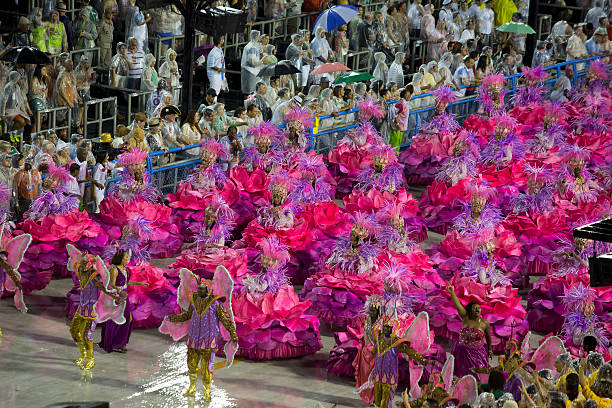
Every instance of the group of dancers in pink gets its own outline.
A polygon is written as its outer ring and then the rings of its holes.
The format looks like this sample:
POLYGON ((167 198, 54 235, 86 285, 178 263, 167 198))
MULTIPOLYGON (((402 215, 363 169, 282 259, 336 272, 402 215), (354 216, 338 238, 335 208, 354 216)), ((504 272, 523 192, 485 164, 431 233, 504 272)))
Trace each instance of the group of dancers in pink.
POLYGON ((72 276, 75 285, 67 295, 66 312, 74 318, 69 330, 81 353, 76 363, 84 369, 93 368, 93 334, 97 324, 103 325, 101 347, 108 352, 125 351, 133 328, 157 327, 177 340, 187 335, 190 387, 185 395, 193 395, 199 372, 209 399, 214 354, 225 355, 230 363, 235 355, 256 360, 292 358, 313 354, 321 349, 320 324, 332 328, 336 343, 328 356, 329 373, 355 378, 360 398, 379 407, 390 407, 397 384, 406 381, 414 407, 432 397, 463 403, 475 401, 479 376, 487 372, 491 356, 507 354, 531 330, 550 333, 537 351, 522 350, 542 365, 551 352, 567 350, 578 356, 583 336, 594 336, 606 361, 612 332, 612 287, 589 287, 588 255, 611 250, 603 244, 572 238, 573 228, 612 216, 612 102, 607 64, 592 62, 583 83, 568 94, 569 103, 551 103, 544 98, 546 73, 542 68, 523 69, 525 83, 510 97, 504 94, 504 76, 491 74, 482 82, 480 110, 459 124, 448 108, 456 99, 449 87, 436 89, 433 115, 400 155, 382 140, 371 120, 384 117, 382 108, 370 99, 359 100, 359 121, 325 157, 309 147, 310 113, 297 107, 288 111, 284 130, 267 123, 248 129, 255 143, 244 150, 240 164, 225 172, 219 163, 230 155, 225 146, 211 139, 201 143, 202 162, 165 202, 145 172, 146 153, 135 148, 120 155, 121 180, 111 186, 96 215, 79 210, 78 200, 66 194, 67 170, 49 162, 43 191, 18 225, 8 225, 8 193, 1 188, 2 212, 0 287, 5 295, 14 294, 16 308, 26 311, 23 295, 46 287, 51 279, 72 276), (419 245, 428 238, 428 231, 444 235, 440 242, 426 249, 419 245), (150 265, 151 258, 177 258, 165 270, 150 265), (436 340, 444 339, 454 344, 451 358, 436 340), (409 187, 424 186, 419 201, 408 192, 409 187), (518 293, 529 289, 525 308, 518 293))

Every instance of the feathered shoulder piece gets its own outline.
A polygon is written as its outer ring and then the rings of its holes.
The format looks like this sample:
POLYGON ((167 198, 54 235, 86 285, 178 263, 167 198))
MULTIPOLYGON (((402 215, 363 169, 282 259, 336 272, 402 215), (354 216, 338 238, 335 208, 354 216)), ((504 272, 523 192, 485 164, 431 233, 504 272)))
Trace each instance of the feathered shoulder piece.
POLYGON ((377 160, 384 160, 387 164, 394 163, 398 161, 397 157, 397 153, 395 149, 389 145, 384 144, 380 145, 373 145, 368 149, 368 153, 373 156, 377 160))
POLYGON ((261 255, 266 257, 277 261, 283 265, 290 261, 290 257, 287 246, 280 243, 279 239, 275 235, 271 235, 271 236, 264 238, 257 243, 257 248, 261 251, 261 255))
POLYGON ((441 86, 432 93, 434 97, 439 104, 446 104, 454 102, 458 99, 451 88, 447 86, 441 86))
POLYGON ((358 100, 357 105, 359 110, 358 115, 359 119, 363 121, 368 121, 373 118, 382 119, 384 115, 382 108, 379 104, 374 101, 372 97, 367 97, 369 98, 358 100))
POLYGON ((302 154, 297 160, 297 170, 301 173, 303 178, 311 179, 322 176, 325 174, 326 167, 323 161, 322 156, 318 155, 306 154, 302 154))
POLYGON ((561 149, 561 153, 565 155, 568 160, 587 160, 590 156, 590 150, 577 144, 564 143, 561 149))
POLYGON ((519 124, 517 120, 512 116, 505 112, 500 114, 493 117, 492 120, 495 126, 508 129, 511 131, 515 131, 519 124))

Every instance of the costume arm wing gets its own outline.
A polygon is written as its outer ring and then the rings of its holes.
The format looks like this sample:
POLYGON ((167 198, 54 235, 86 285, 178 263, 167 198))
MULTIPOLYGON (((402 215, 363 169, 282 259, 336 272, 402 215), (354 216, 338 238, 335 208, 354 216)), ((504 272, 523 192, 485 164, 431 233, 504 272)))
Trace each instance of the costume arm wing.
POLYGON ((191 301, 190 300, 190 294, 196 292, 198 287, 198 277, 189 270, 183 267, 180 271, 180 284, 177 291, 177 302, 182 310, 186 311, 189 309, 191 301))
POLYGON ((417 364, 411 359, 409 361, 410 377, 410 381, 411 387, 409 391, 409 395, 412 400, 420 399, 422 395, 421 393, 421 389, 419 385, 420 380, 424 371, 424 366, 417 364))
POLYGON ((530 350, 530 343, 531 331, 529 331, 524 338, 522 344, 521 342, 521 346, 520 350, 522 358, 526 359, 528 358, 528 354, 530 350))
POLYGON ((455 359, 453 355, 450 355, 447 359, 442 369, 441 374, 445 389, 449 393, 450 393, 452 385, 455 359))
MULTIPOLYGON (((234 286, 234 282, 230 274, 224 266, 221 265, 216 268, 212 286, 212 293, 216 296, 222 297, 222 302, 230 324, 235 327, 235 323, 232 305, 232 295, 234 286)), ((231 336, 225 326, 221 325, 220 329, 223 337, 228 340, 225 345, 224 350, 226 357, 226 364, 229 368, 233 363, 234 357, 238 347, 238 342, 231 340, 231 336)))
MULTIPOLYGON (((101 291, 100 296, 95 306, 96 316, 99 323, 111 320, 120 325, 124 324, 126 321, 124 314, 126 303, 117 301, 117 300, 103 291, 101 291)), ((96 256, 95 259, 96 269, 101 280, 101 282, 105 289, 110 291, 113 288, 109 288, 110 280, 110 274, 104 262, 100 256, 96 256)))
POLYGON ((7 258, 7 262, 13 271, 16 281, 11 277, 9 275, 5 282, 5 286, 8 291, 14 291, 14 301, 15 307, 23 313, 28 311, 23 299, 23 293, 17 286, 17 282, 20 282, 21 276, 18 270, 25 254, 31 242, 32 238, 30 234, 22 234, 10 240, 7 244, 5 248, 8 254, 7 258))
POLYGON ((538 348, 534 353, 530 361, 535 364, 537 370, 553 367, 557 356, 566 352, 566 349, 562 340, 558 336, 553 336, 546 339, 538 348))
POLYGON ((475 400, 478 395, 478 387, 476 378, 471 375, 466 375, 459 380, 456 385, 453 391, 453 396, 459 400, 459 404, 473 404, 475 400))
POLYGON ((75 246, 71 244, 67 244, 66 247, 68 255, 69 261, 67 267, 68 270, 74 273, 75 273, 74 266, 79 264, 81 261, 83 254, 80 250, 78 250, 75 246))
POLYGON ((429 326, 429 319, 428 315, 425 311, 421 311, 410 325, 401 337, 410 342, 410 347, 418 353, 422 355, 428 351, 429 351, 431 344, 431 340, 429 326))

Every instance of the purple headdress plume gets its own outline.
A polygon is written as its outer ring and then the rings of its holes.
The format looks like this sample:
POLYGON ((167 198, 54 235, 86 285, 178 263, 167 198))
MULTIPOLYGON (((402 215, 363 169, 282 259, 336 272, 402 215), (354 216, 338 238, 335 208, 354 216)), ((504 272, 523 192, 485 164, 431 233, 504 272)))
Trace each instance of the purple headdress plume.
POLYGON ((609 343, 601 324, 599 317, 594 312, 593 301, 596 295, 593 289, 580 283, 567 289, 562 299, 564 305, 566 310, 565 317, 565 321, 561 331, 577 345, 581 343, 582 339, 587 335, 594 335, 599 341, 602 346, 608 347, 609 343))
POLYGON ((591 154, 590 150, 585 147, 579 145, 575 143, 564 143, 561 149, 561 153, 566 156, 567 160, 580 160, 587 161, 591 154))
POLYGON ((454 185, 459 181, 469 176, 476 177, 478 173, 476 163, 477 157, 475 152, 479 151, 474 148, 478 145, 475 139, 476 133, 462 130, 458 136, 453 149, 453 156, 445 160, 436 175, 436 179, 454 185))
POLYGON ((384 314, 389 317, 396 317, 403 314, 414 315, 413 309, 418 300, 417 298, 409 293, 402 292, 402 280, 412 275, 407 267, 394 261, 383 263, 378 273, 382 276, 384 289, 381 298, 381 304, 384 314))
POLYGON ((65 167, 58 167, 52 159, 47 162, 47 175, 50 179, 53 187, 63 185, 70 180, 70 174, 69 170, 65 167))
POLYGON ((371 122, 361 122, 357 129, 359 129, 365 135, 367 143, 374 144, 382 144, 384 143, 380 135, 374 126, 371 122))
POLYGON ((578 309, 582 310, 592 303, 595 297, 595 292, 591 287, 585 286, 581 283, 580 283, 567 289, 564 296, 562 298, 562 302, 567 310, 569 311, 578 309))
POLYGON ((543 183, 548 183, 554 181, 554 175, 552 171, 544 166, 533 165, 526 163, 524 167, 524 171, 528 177, 532 182, 543 183))
POLYGON ((454 118, 453 114, 445 112, 442 113, 434 117, 429 121, 422 124, 419 128, 419 132, 426 133, 438 133, 453 132, 457 131, 460 127, 459 123, 454 118))
POLYGON ((481 82, 481 86, 487 88, 491 90, 499 90, 503 89, 505 82, 505 78, 503 74, 498 74, 492 73, 485 76, 481 82))
POLYGON ((285 270, 285 265, 290 259, 287 247, 281 244, 276 236, 272 235, 263 239, 256 245, 261 252, 260 262, 254 267, 255 275, 249 274, 242 282, 246 290, 254 296, 261 296, 267 292, 275 294, 284 286, 289 285, 289 280, 286 275, 285 270))
POLYGON ((272 175, 271 174, 269 183, 268 188, 271 192, 276 188, 281 187, 289 191, 294 187, 295 183, 295 179, 292 178, 286 170, 282 170, 272 175))
POLYGON ((375 237, 381 231, 381 227, 376 221, 375 214, 367 214, 363 212, 358 212, 350 215, 350 219, 353 225, 352 229, 358 230, 360 234, 364 236, 364 238, 371 237, 375 237))
POLYGON ((144 170, 146 160, 148 156, 148 152, 142 150, 135 146, 123 153, 118 157, 117 166, 126 168, 128 171, 132 172, 138 168, 144 170))
POLYGON ((297 160, 297 164, 296 168, 301 174, 303 179, 311 180, 320 177, 324 176, 326 171, 326 167, 321 156, 317 155, 311 155, 305 154, 300 156, 297 160))
POLYGON ((559 247, 553 251, 553 259, 557 267, 553 273, 556 276, 562 277, 571 274, 578 273, 588 267, 586 260, 592 250, 592 245, 585 245, 579 251, 573 239, 569 239, 564 235, 560 236, 558 241, 559 247))
POLYGON ((465 261, 461 268, 461 273, 474 279, 485 285, 489 284, 493 287, 497 286, 498 284, 503 285, 508 283, 508 279, 504 275, 497 266, 497 263, 493 256, 488 253, 485 248, 477 248, 469 259, 465 261))
POLYGON ((380 105, 374 101, 373 97, 367 97, 369 98, 358 100, 357 105, 359 110, 358 114, 359 120, 364 121, 368 121, 373 118, 382 119, 384 115, 383 111, 380 105))
POLYGON ((438 104, 448 104, 456 101, 457 98, 453 91, 450 87, 446 86, 441 86, 432 93, 438 104))
POLYGON ((49 215, 66 214, 73 211, 78 211, 80 202, 79 198, 67 194, 67 192, 63 186, 59 186, 53 189, 45 191, 41 194, 33 201, 29 211, 27 213, 27 217, 31 219, 36 220, 43 218, 49 215))

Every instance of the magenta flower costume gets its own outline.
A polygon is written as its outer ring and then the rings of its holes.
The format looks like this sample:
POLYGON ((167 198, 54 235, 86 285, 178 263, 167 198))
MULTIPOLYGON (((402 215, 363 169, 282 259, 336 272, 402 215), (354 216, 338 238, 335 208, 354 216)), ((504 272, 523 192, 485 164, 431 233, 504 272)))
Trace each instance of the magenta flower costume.
POLYGON ((450 87, 439 87, 433 94, 436 99, 436 107, 432 116, 428 122, 420 125, 418 134, 414 137, 411 146, 400 154, 399 161, 405 165, 404 170, 407 182, 411 185, 426 185, 431 184, 443 160, 451 156, 452 148, 455 143, 456 134, 460 127, 454 118, 452 114, 446 112, 448 105, 457 99, 450 87))
POLYGON ((224 342, 223 350, 227 363, 227 367, 231 367, 238 345, 238 340, 232 308, 232 294, 234 288, 232 278, 223 266, 219 266, 216 271, 212 282, 207 282, 199 279, 187 269, 182 269, 180 273, 180 284, 177 294, 177 302, 183 310, 182 314, 166 316, 160 328, 160 333, 169 334, 176 342, 187 335, 187 365, 190 384, 184 396, 192 396, 196 393, 197 377, 201 374, 204 391, 204 398, 209 401, 214 368, 214 357, 224 342))
POLYGON ((244 251, 230 248, 225 243, 231 239, 232 232, 235 227, 236 214, 218 193, 209 193, 203 197, 202 201, 206 204, 202 221, 193 225, 192 233, 195 243, 190 248, 183 250, 174 263, 168 266, 173 271, 166 274, 173 280, 179 277, 180 270, 184 268, 188 269, 201 278, 211 279, 218 265, 222 265, 227 269, 236 286, 240 285, 243 278, 247 272, 247 258, 244 251))
POLYGON ((341 198, 351 192, 356 182, 357 176, 372 163, 372 158, 369 153, 369 148, 373 145, 385 144, 382 139, 370 121, 373 118, 382 119, 384 114, 380 105, 375 103, 373 99, 370 97, 366 99, 362 99, 357 102, 359 123, 356 128, 349 130, 343 138, 338 141, 337 147, 331 150, 328 155, 329 167, 331 173, 338 183, 337 192, 341 198))
POLYGON ((376 270, 376 258, 379 254, 378 248, 374 243, 374 237, 381 230, 373 218, 362 213, 358 213, 353 216, 353 225, 350 232, 337 239, 327 260, 325 269, 318 272, 307 280, 300 295, 302 299, 310 300, 312 304, 310 311, 316 315, 322 320, 341 327, 360 315, 367 297, 381 292, 382 286, 376 270))
POLYGON ((227 183, 227 176, 216 159, 227 159, 228 152, 225 146, 215 140, 207 140, 202 143, 202 160, 200 165, 188 176, 186 180, 179 183, 176 194, 168 194, 169 205, 173 210, 173 215, 183 220, 180 229, 184 241, 192 240, 192 230, 197 223, 201 223, 207 200, 203 198, 210 193, 219 192, 229 200, 235 199, 239 196, 233 183, 227 183))
POLYGON ((124 168, 120 180, 109 187, 109 194, 100 205, 100 213, 97 218, 98 222, 103 225, 112 240, 120 239, 123 227, 133 220, 141 217, 150 222, 151 233, 148 238, 148 249, 152 258, 163 258, 174 256, 180 249, 182 242, 179 229, 180 223, 177 224, 171 214, 171 208, 159 203, 160 192, 150 182, 150 175, 145 173, 145 164, 148 153, 135 147, 119 156, 117 165, 124 168))
POLYGON ((238 355, 254 359, 292 358, 316 353, 322 346, 319 333, 319 320, 306 311, 311 306, 309 301, 300 302, 285 273, 284 267, 289 258, 287 250, 274 235, 261 240, 258 244, 260 255, 258 261, 248 276, 243 279, 243 287, 234 297, 234 309, 238 335, 240 339, 238 355))
POLYGON ((79 211, 79 198, 68 194, 64 186, 70 177, 69 171, 62 167, 56 167, 52 160, 47 165, 48 172, 44 182, 44 190, 32 203, 31 207, 23 219, 16 227, 15 234, 26 233, 32 235, 32 241, 21 265, 21 284, 25 293, 45 288, 53 277, 66 277, 70 275, 67 266, 68 257, 65 250, 66 244, 72 244, 80 248, 87 248, 93 252, 101 254, 108 241, 108 236, 104 230, 92 220, 86 211, 79 211))

